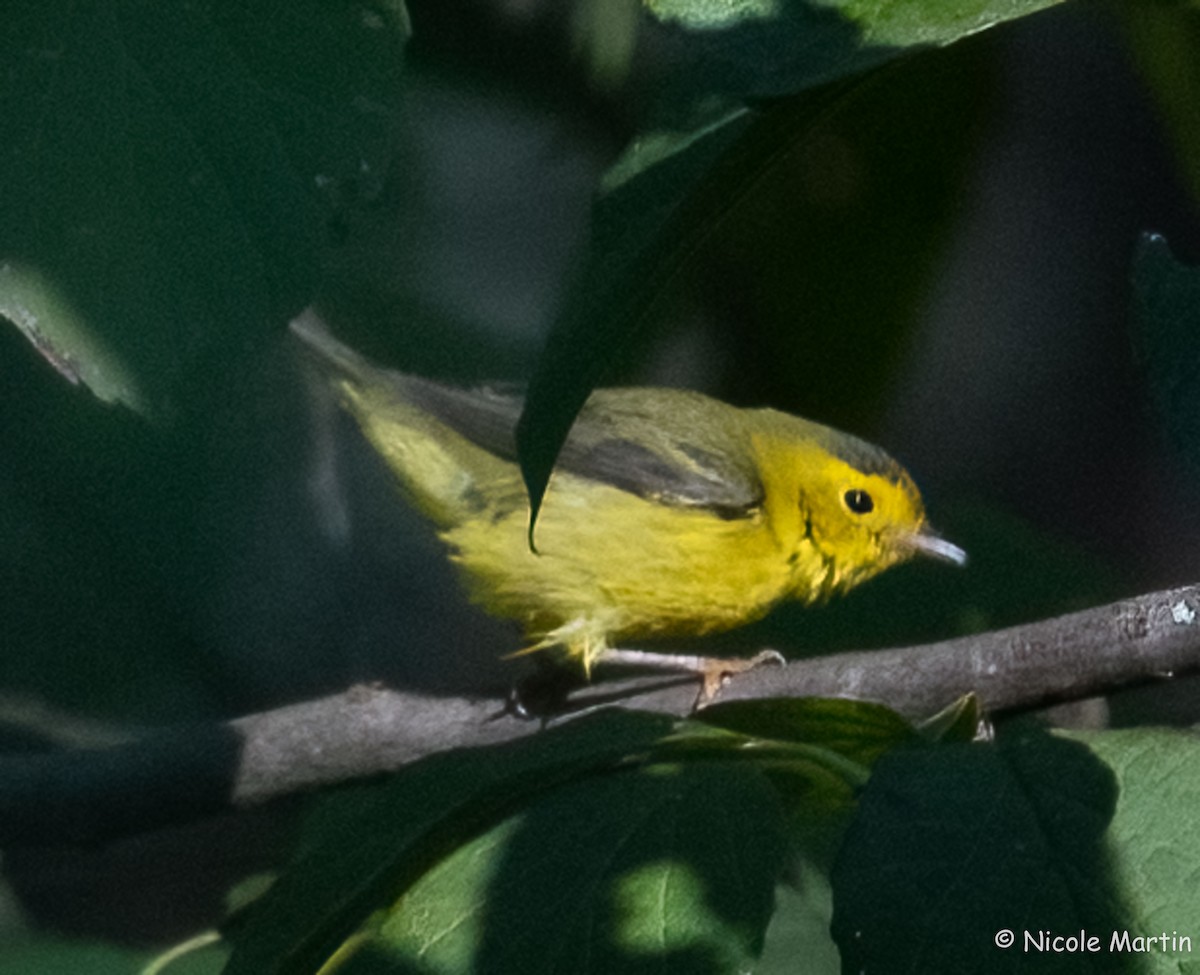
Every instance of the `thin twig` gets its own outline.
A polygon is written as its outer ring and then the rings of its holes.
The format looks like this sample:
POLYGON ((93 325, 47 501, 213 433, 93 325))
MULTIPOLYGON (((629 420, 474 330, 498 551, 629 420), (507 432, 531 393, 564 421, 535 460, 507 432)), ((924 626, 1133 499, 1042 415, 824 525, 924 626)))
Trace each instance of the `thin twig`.
MULTIPOLYGON (((513 717, 498 700, 433 697, 375 687, 356 687, 340 694, 226 722, 167 729, 129 744, 89 750, 75 749, 0 760, 0 844, 88 842, 197 818, 219 810, 252 805, 305 790, 394 770, 424 757, 455 748, 494 746, 539 732, 541 723, 513 717)), ((1024 709, 1093 696, 1138 683, 1200 671, 1200 585, 1151 594, 1044 621, 932 644, 889 650, 847 653, 795 662, 784 668, 764 667, 736 678, 720 694, 721 701, 793 696, 837 696, 879 701, 914 719, 931 714, 971 690, 991 712, 1024 709)), ((655 677, 596 682, 570 696, 567 719, 585 710, 612 704, 684 717, 696 701, 695 680, 655 677)))

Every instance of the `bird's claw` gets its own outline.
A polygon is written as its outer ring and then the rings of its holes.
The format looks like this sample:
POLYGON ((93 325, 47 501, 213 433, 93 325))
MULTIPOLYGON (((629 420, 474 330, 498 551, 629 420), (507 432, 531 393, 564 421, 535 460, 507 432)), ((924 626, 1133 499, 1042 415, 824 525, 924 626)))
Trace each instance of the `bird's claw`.
POLYGON ((694 708, 698 710, 712 703, 720 689, 734 676, 753 670, 765 664, 786 666, 787 661, 777 650, 765 649, 748 659, 734 658, 711 658, 708 663, 701 672, 702 686, 694 708))

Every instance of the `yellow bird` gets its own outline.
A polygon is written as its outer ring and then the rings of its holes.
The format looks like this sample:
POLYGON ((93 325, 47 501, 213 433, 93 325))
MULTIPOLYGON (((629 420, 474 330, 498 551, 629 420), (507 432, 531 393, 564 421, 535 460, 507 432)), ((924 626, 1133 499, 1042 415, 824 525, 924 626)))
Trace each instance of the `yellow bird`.
POLYGON ((915 555, 926 555, 963 565, 966 553, 929 530, 919 492, 907 472, 884 451, 847 434, 773 409, 738 409, 696 392, 662 388, 601 389, 592 393, 561 449, 537 524, 537 552, 528 545, 529 503, 517 463, 515 429, 523 402, 516 395, 485 389, 467 390, 377 367, 332 337, 312 312, 304 312, 290 327, 329 374, 342 402, 390 468, 409 502, 434 524, 473 599, 491 614, 521 623, 529 642, 525 652, 558 647, 589 672, 596 663, 611 662, 700 671, 708 692, 725 675, 760 661, 728 661, 631 649, 622 644, 647 638, 701 635, 756 620, 784 598, 815 604, 915 555))

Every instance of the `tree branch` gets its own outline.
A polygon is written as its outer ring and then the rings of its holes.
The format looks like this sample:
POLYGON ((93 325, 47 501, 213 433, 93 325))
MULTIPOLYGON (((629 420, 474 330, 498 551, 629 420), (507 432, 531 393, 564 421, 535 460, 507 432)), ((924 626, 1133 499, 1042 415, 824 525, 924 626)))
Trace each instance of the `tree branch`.
MULTIPOLYGON (((538 732, 542 724, 511 716, 496 699, 439 698, 373 687, 357 687, 336 695, 226 722, 168 729, 128 744, 96 749, 76 749, 0 759, 0 845, 90 842, 201 817, 219 810, 252 805, 312 788, 391 771, 429 755, 455 748, 493 746, 538 732)), ((720 694, 721 701, 789 696, 838 696, 878 701, 913 719, 930 715, 971 690, 990 712, 1024 709, 1088 697, 1146 681, 1200 671, 1200 585, 1151 594, 1044 621, 922 646, 834 655, 794 662, 785 668, 764 667, 736 678, 720 694)), ((613 704, 681 716, 691 712, 698 692, 695 679, 659 676, 592 683, 569 696, 570 713, 550 723, 560 723, 584 711, 613 704)))

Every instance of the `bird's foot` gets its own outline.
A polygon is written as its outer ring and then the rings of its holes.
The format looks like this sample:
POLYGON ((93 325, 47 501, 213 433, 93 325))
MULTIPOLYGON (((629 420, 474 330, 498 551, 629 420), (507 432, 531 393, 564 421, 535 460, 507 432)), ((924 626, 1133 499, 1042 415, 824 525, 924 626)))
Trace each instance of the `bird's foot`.
POLYGON ((721 688, 734 676, 747 672, 765 664, 786 665, 786 659, 777 651, 769 649, 761 651, 751 658, 723 658, 619 648, 607 648, 595 659, 598 664, 648 668, 657 670, 680 671, 698 674, 701 678, 702 684, 694 709, 699 709, 712 702, 721 688))

